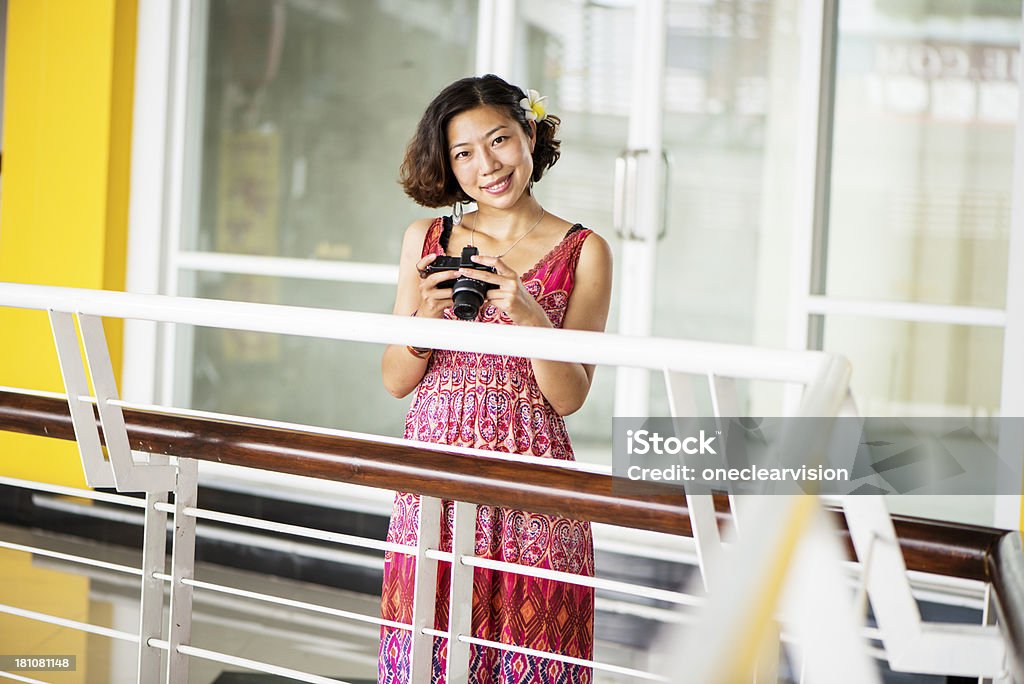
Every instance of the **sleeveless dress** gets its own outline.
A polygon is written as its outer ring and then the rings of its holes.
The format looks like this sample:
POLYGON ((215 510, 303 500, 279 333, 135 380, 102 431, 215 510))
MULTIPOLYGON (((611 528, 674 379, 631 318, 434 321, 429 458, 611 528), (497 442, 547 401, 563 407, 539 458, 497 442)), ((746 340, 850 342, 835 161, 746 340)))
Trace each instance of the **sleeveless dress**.
MULTIPOLYGON (((405 438, 421 441, 568 460, 575 459, 563 420, 540 393, 529 358, 473 353, 437 349, 431 357, 406 418, 405 438)), ((473 587, 472 632, 475 637, 586 659, 593 657, 594 589, 475 567, 473 587)), ((590 523, 517 510, 478 506, 475 551, 476 556, 588 576, 594 575, 594 557, 590 523)), ((470 682, 477 684, 588 684, 592 679, 592 669, 549 659, 470 645, 470 682)), ((592 232, 576 224, 552 250, 520 277, 528 291, 536 298, 555 327, 561 327, 573 287, 576 266, 584 240, 592 232)), ((415 557, 386 552, 381 606, 383 619, 408 623, 412 620, 415 557)), ((380 684, 426 684, 410 681, 411 632, 382 626, 378 673, 380 684)), ((396 494, 387 537, 388 542, 416 545, 419 496, 400 492, 396 494)), ((447 631, 450 565, 439 561, 435 629, 447 631)), ((437 218, 426 233, 422 254, 444 254, 451 221, 437 218)), ((434 638, 432 684, 446 684, 447 639, 434 638)), ((476 321, 511 326, 508 316, 485 302, 476 321)), ((444 501, 441 548, 451 550, 453 505, 444 501)), ((449 307, 443 317, 458 321, 449 307)))

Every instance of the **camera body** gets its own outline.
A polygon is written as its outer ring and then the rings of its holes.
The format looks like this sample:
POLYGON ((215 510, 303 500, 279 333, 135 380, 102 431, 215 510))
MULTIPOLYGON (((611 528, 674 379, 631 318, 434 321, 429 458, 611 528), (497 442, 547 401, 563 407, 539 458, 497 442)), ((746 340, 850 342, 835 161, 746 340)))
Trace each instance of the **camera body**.
MULTIPOLYGON (((438 288, 452 288, 453 310, 456 316, 463 320, 472 320, 476 318, 486 296, 486 292, 498 286, 465 276, 458 277, 439 283, 438 288)), ((497 273, 495 268, 472 262, 471 257, 479 253, 476 247, 466 246, 459 257, 443 255, 438 256, 425 270, 426 275, 440 272, 467 269, 497 273)))

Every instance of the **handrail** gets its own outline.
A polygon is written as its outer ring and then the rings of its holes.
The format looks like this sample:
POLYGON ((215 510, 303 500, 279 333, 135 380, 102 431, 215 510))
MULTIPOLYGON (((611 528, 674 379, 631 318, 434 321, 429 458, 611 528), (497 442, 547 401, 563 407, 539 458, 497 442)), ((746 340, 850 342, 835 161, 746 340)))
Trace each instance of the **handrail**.
POLYGON ((751 379, 812 384, 822 367, 836 357, 824 352, 798 352, 780 349, 759 349, 756 356, 745 346, 665 338, 628 336, 577 330, 531 328, 523 326, 504 326, 498 335, 488 323, 463 322, 452 326, 450 321, 339 310, 34 285, 0 282, 0 306, 28 309, 68 311, 95 316, 133 319, 255 332, 272 333, 350 341, 419 346, 593 364, 624 366, 704 375, 710 371, 718 375, 751 379))
MULTIPOLYGON (((554 466, 480 458, 432 448, 428 450, 347 437, 291 431, 257 425, 163 414, 125 407, 124 412, 132 447, 140 451, 188 456, 194 458, 389 489, 399 477, 408 491, 430 496, 527 509, 532 511, 687 536, 693 535, 684 498, 680 489, 663 485, 641 495, 613 491, 613 478, 607 474, 573 471, 554 466)), ((1006 564, 992 562, 1009 531, 901 516, 893 517, 908 570, 996 583, 1006 564)), ((0 391, 0 430, 70 440, 75 440, 67 403, 59 398, 0 391)), ((715 498, 719 521, 724 524, 729 518, 727 497, 721 496, 715 498)), ((854 556, 842 512, 834 512, 836 526, 846 538, 849 555, 854 556)), ((1024 592, 1006 608, 1024 616, 1024 592)))
MULTIPOLYGON (((689 536, 691 532, 682 491, 662 485, 664 493, 633 495, 615 493, 611 476, 544 465, 483 458, 340 436, 298 432, 256 425, 162 414, 125 408, 124 413, 132 448, 150 453, 174 455, 388 489, 400 481, 406 491, 428 496, 525 509, 541 513, 689 536)), ((66 401, 52 398, 0 391, 0 430, 72 440, 76 439, 66 401)))

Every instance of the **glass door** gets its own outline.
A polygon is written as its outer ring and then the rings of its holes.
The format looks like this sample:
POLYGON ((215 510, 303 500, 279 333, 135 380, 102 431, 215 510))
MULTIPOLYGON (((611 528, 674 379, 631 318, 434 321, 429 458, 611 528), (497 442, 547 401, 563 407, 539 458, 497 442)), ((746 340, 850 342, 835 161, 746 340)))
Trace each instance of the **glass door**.
MULTIPOLYGON (((610 331, 633 335, 652 335, 738 343, 783 344, 786 289, 778 291, 790 237, 785 203, 778 200, 780 193, 792 192, 794 131, 791 120, 797 78, 796 3, 787 1, 671 0, 664 2, 561 2, 525 0, 521 3, 520 57, 521 83, 540 83, 563 115, 564 156, 539 190, 544 201, 565 218, 586 222, 609 240, 615 251, 615 283, 610 331)), ((612 415, 666 414, 668 409, 662 376, 646 371, 600 369, 593 392, 581 414, 569 418, 574 434, 607 451, 612 415)))
MULTIPOLYGON (((792 124, 801 80, 799 65, 799 3, 788 0, 669 0, 667 7, 667 41, 665 53, 664 154, 670 169, 664 223, 656 249, 653 292, 652 331, 654 335, 727 343, 780 347, 784 345, 788 245, 792 239, 792 201, 795 176, 794 149, 802 132, 792 124)), ((781 387, 771 384, 738 383, 738 410, 748 415, 778 415, 781 408, 781 387)), ((651 413, 666 414, 669 406, 661 378, 651 382, 651 413)), ((700 411, 711 412, 702 382, 696 397, 700 411)))

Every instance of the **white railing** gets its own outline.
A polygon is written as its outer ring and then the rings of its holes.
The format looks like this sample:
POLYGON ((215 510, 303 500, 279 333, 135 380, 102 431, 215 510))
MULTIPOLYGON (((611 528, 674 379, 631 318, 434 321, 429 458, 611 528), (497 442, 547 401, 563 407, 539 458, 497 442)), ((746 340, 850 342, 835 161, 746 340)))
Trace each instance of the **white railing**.
MULTIPOLYGON (((140 632, 134 635, 5 606, 0 611, 139 642, 139 682, 159 680, 160 650, 168 651, 167 682, 186 682, 190 656, 313 682, 339 681, 191 646, 192 590, 218 592, 344 619, 413 631, 413 681, 428 681, 433 638, 449 638, 449 683, 465 682, 470 643, 591 666, 595 671, 642 680, 669 681, 669 675, 480 640, 470 635, 469 606, 474 566, 540 577, 693 607, 705 603, 700 588, 691 593, 665 591, 623 582, 540 570, 473 556, 475 505, 457 501, 453 552, 440 552, 440 499, 422 496, 419 544, 411 547, 202 510, 196 503, 198 475, 196 461, 181 453, 173 461, 155 454, 142 463, 130 451, 123 411, 130 408, 198 418, 205 414, 170 407, 138 406, 119 399, 100 318, 109 317, 384 344, 402 344, 659 370, 665 374, 673 407, 687 406, 685 375, 707 376, 718 415, 736 412, 736 378, 796 383, 806 387, 798 415, 835 415, 851 407, 848 392, 849 365, 840 357, 820 352, 795 352, 656 338, 635 338, 589 332, 490 326, 351 312, 0 283, 0 306, 48 311, 84 469, 90 486, 116 486, 121 491, 146 491, 146 501, 74 489, 76 495, 145 508, 145 532, 142 568, 105 567, 142 577, 140 632), (380 618, 194 580, 196 523, 199 519, 417 556, 417 578, 412 624, 390 623, 380 618), (438 561, 453 563, 449 632, 433 630, 434 590, 438 561), (174 543, 170 575, 164 573, 164 532, 169 514, 173 515, 174 543), (172 587, 166 633, 161 624, 164 585, 172 587), (97 408, 110 461, 104 459, 92 406, 97 408), (79 352, 80 341, 86 352, 87 367, 79 352), (175 503, 168 504, 168 492, 173 490, 175 503)), ((705 585, 716 584, 711 603, 739 586, 755 591, 758 582, 748 573, 720 582, 722 546, 709 497, 686 497, 705 585)), ((745 517, 738 548, 747 540, 784 533, 795 505, 788 497, 764 497, 759 509, 745 517)), ((1002 657, 1001 642, 990 631, 955 635, 978 647, 981 654, 960 663, 960 669, 993 677, 993 660, 1002 657)), ((902 561, 890 560, 867 584, 867 590, 892 597, 894 584, 911 592, 902 561)), ((866 524, 851 527, 855 539, 869 544, 892 526, 880 503, 861 508, 866 524)), ((388 439, 389 443, 495 458, 494 453, 388 439)), ((771 559, 775 551, 764 546, 750 550, 751 558, 771 559)), ((718 609, 718 622, 727 636, 730 624, 720 619, 736 611, 718 609)), ((806 509, 801 518, 809 530, 820 526, 806 509)), ((344 435, 351 433, 288 425, 292 429, 344 435)), ((5 479, 1 483, 45 489, 49 486, 5 479)), ((543 459, 526 459, 552 467, 579 467, 543 459)), ((95 560, 64 558, 101 568, 95 560)), ((250 424, 282 425, 237 417, 250 424)), ((918 653, 931 653, 917 640, 918 653)), ((836 662, 850 659, 843 649, 836 662)), ((783 568, 796 561, 790 553, 783 568)), ((777 591, 757 594, 777 598, 777 591)), ((703 657, 710 665, 716 653, 703 657)))

